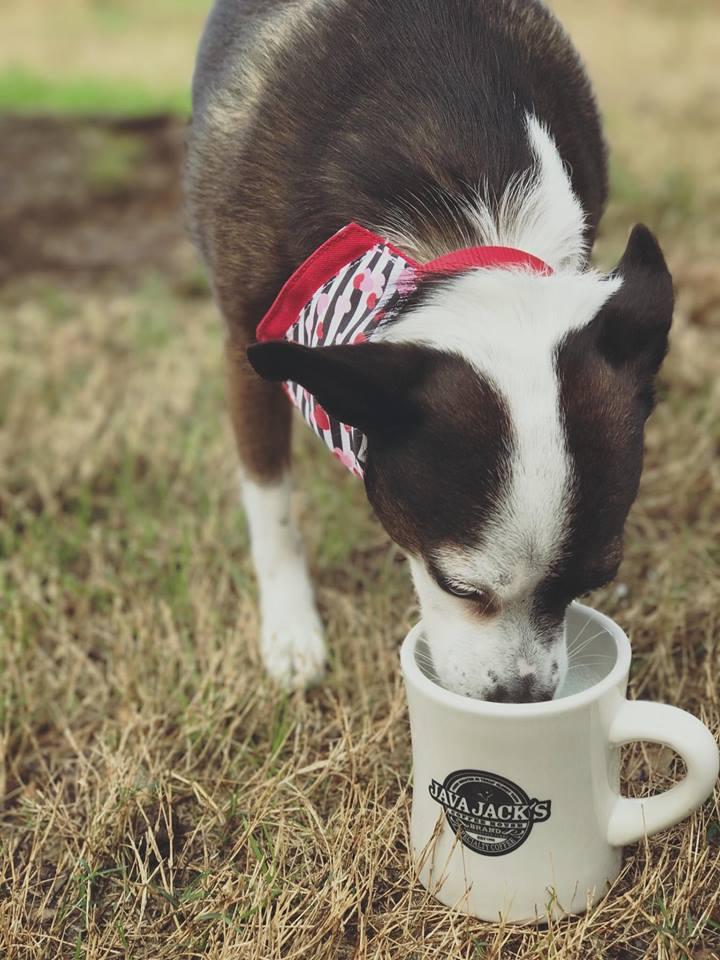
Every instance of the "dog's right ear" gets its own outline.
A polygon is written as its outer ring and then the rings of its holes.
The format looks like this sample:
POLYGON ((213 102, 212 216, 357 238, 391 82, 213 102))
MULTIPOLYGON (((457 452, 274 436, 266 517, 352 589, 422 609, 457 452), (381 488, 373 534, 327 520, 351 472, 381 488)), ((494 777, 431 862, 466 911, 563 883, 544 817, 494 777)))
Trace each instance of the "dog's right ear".
POLYGON ((249 362, 258 374, 267 380, 296 382, 306 388, 329 414, 369 435, 388 434, 400 429, 417 415, 412 396, 413 389, 423 380, 428 364, 428 352, 416 346, 375 343, 321 347, 308 347, 281 340, 253 344, 247 351, 249 362))
POLYGON ((667 351, 674 301, 672 280, 659 244, 650 229, 639 223, 632 230, 624 254, 613 273, 622 279, 622 287, 607 301, 600 314, 602 325, 599 347, 611 364, 631 368, 639 379, 651 382, 657 373, 667 351))

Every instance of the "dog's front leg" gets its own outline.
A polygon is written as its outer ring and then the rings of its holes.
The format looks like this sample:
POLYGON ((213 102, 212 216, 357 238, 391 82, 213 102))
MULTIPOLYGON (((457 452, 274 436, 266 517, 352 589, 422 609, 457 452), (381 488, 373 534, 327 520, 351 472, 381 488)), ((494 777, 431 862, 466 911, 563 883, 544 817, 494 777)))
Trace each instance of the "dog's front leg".
POLYGON ((226 352, 229 405, 240 459, 240 487, 248 522, 252 555, 258 582, 261 617, 261 652, 267 671, 285 688, 304 688, 320 677, 324 669, 326 650, 322 626, 316 608, 301 537, 291 515, 290 449, 291 407, 279 385, 262 381, 247 363, 245 338, 235 334, 226 341, 226 352))

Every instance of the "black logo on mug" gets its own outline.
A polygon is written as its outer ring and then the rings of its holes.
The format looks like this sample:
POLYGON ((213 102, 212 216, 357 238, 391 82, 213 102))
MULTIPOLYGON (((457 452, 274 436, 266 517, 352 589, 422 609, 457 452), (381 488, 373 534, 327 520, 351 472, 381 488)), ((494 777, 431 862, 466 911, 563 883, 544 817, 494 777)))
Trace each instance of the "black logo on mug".
POLYGON ((445 809, 447 822, 466 847, 480 854, 491 856, 505 855, 520 847, 529 836, 534 824, 548 820, 551 813, 551 801, 532 799, 517 785, 504 777, 485 771, 466 769, 449 773, 442 784, 433 779, 429 788, 430 795, 445 809))

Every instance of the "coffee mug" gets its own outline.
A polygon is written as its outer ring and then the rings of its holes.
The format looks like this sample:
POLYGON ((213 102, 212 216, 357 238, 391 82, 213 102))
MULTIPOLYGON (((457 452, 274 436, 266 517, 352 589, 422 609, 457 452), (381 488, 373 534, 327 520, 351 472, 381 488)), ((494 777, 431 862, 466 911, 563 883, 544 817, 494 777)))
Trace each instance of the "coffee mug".
POLYGON ((595 673, 591 687, 543 703, 513 704, 478 701, 447 691, 432 679, 421 622, 410 631, 401 648, 401 662, 409 705, 413 755, 412 852, 420 882, 445 905, 488 921, 528 922, 582 912, 602 898, 620 870, 622 847, 676 824, 704 802, 713 790, 719 767, 718 747, 710 731, 696 718, 675 706, 625 699, 632 650, 625 634, 610 618, 576 602, 568 610, 565 627, 569 650, 583 648, 581 658, 595 673), (637 739, 667 745, 683 757, 687 770, 685 777, 668 791, 638 800, 620 795, 620 746, 637 739))

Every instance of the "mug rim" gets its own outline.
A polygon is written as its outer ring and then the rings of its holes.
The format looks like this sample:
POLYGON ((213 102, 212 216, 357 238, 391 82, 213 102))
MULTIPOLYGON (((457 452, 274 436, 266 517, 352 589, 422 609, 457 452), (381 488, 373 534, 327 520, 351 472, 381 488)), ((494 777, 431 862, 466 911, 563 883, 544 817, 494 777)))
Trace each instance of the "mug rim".
POLYGON ((424 696, 447 708, 458 710, 466 714, 513 718, 528 717, 536 718, 570 711, 580 708, 598 700, 608 691, 627 678, 631 660, 631 648, 629 639, 621 627, 608 616, 575 600, 571 605, 575 609, 581 611, 611 636, 616 646, 616 661, 608 674, 589 688, 556 700, 515 704, 478 700, 445 689, 426 676, 416 662, 415 653, 418 640, 423 631, 422 619, 412 627, 403 641, 400 653, 401 667, 406 686, 412 686, 424 696))

